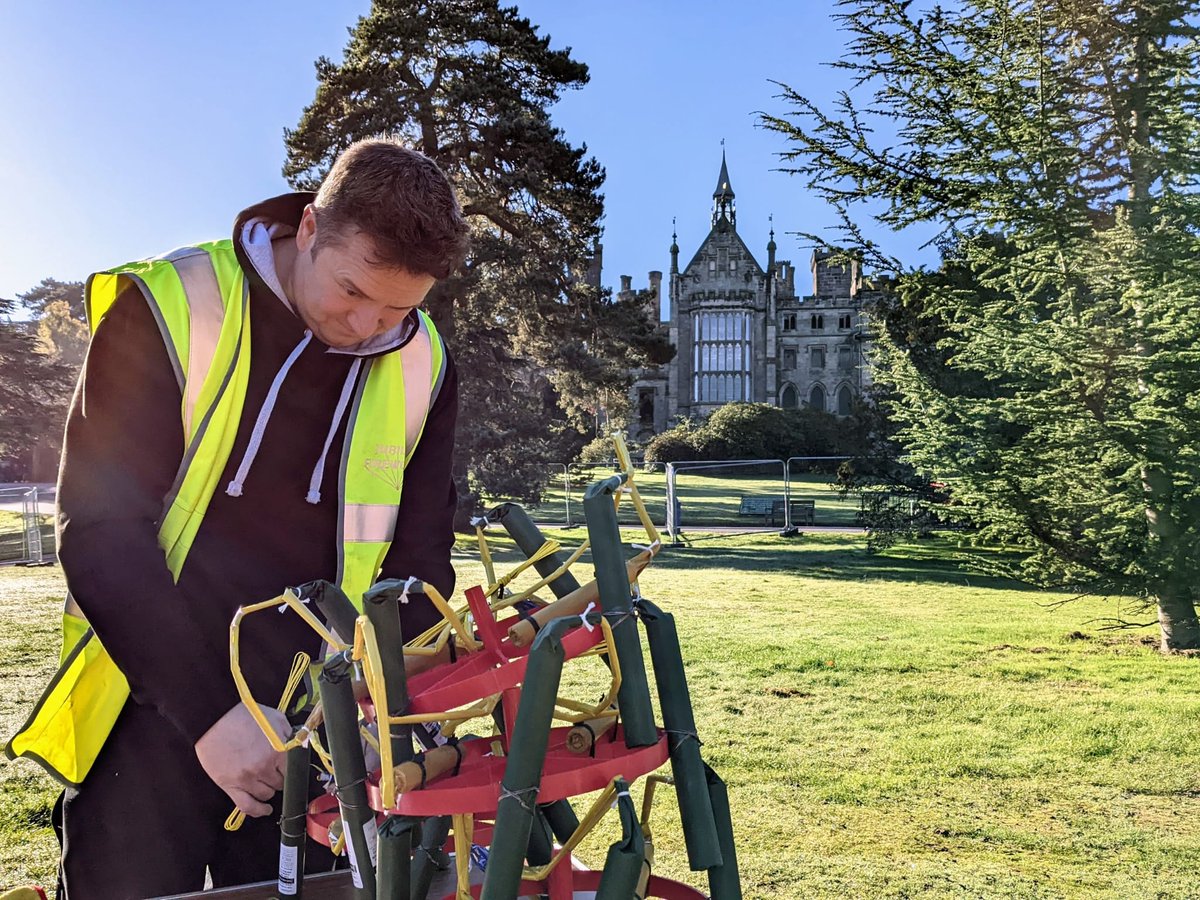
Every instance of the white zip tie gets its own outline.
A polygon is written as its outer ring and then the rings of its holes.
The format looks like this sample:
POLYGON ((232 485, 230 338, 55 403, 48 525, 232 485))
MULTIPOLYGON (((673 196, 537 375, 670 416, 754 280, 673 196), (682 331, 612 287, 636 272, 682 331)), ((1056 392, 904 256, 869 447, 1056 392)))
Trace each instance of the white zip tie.
POLYGON ((420 579, 414 576, 410 576, 405 583, 399 598, 399 603, 406 604, 409 602, 409 591, 414 585, 420 583, 420 579))
POLYGON ((651 544, 645 545, 631 542, 631 547, 636 550, 652 552, 661 546, 661 540, 654 540, 651 544))
POLYGON ((580 616, 582 625, 590 632, 594 630, 595 626, 587 620, 587 615, 597 606, 593 600, 580 616))
POLYGON ((630 792, 627 790, 617 792, 609 808, 613 809, 617 808, 619 802, 619 798, 624 797, 631 797, 630 792))
POLYGON ((474 517, 470 520, 470 524, 472 527, 479 528, 486 530, 489 524, 488 520, 485 515, 480 517, 474 517))
MULTIPOLYGON (((284 613, 289 609, 289 605, 285 600, 277 609, 280 614, 284 613)), ((311 596, 307 596, 301 600, 297 594, 293 594, 299 601, 302 605, 308 605, 311 599, 311 596)))

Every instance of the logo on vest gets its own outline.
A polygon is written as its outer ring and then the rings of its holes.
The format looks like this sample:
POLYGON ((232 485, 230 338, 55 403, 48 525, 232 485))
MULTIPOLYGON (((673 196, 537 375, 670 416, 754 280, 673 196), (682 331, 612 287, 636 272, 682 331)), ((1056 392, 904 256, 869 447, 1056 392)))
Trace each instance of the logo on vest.
POLYGON ((367 472, 387 484, 394 489, 399 490, 403 480, 405 447, 399 444, 377 444, 373 453, 365 458, 363 464, 367 472))

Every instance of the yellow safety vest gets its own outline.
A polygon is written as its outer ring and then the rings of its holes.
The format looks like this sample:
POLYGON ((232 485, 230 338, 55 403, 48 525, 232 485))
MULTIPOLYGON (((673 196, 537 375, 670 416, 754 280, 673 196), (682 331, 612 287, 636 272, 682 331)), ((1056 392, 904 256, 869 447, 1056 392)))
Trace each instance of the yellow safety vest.
MULTIPOLYGON (((157 321, 181 390, 185 452, 172 488, 165 499, 158 539, 173 577, 177 579, 229 458, 243 410, 251 359, 248 289, 230 239, 183 248, 160 258, 133 263, 91 276, 87 283, 85 299, 89 325, 93 333, 126 284, 135 283, 144 294, 157 321)), ((418 332, 402 349, 365 360, 349 410, 341 470, 337 583, 361 609, 362 594, 374 583, 392 540, 406 468, 422 434, 427 415, 445 374, 445 350, 434 324, 420 311, 418 332)), ((70 596, 63 617, 63 645, 59 669, 21 730, 6 744, 7 756, 33 758, 66 786, 79 786, 97 757, 130 693, 127 681, 94 634, 70 596)))

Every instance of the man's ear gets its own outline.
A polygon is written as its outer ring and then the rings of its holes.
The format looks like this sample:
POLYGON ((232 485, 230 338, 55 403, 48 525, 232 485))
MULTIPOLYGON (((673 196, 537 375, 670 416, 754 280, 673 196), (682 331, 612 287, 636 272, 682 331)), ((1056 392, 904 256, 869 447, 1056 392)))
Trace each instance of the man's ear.
POLYGON ((316 214, 314 205, 310 203, 304 208, 296 237, 296 244, 298 252, 310 252, 315 245, 317 228, 316 214))

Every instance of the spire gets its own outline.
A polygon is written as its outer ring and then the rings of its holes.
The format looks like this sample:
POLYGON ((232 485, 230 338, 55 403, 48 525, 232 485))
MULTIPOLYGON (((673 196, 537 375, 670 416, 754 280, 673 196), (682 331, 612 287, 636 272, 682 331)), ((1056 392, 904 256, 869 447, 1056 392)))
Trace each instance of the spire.
POLYGON ((732 189, 729 177, 724 146, 724 140, 722 140, 722 161, 716 189, 713 194, 713 199, 727 198, 732 199, 735 195, 732 189))
POLYGON ((724 139, 722 139, 722 161, 716 189, 713 194, 712 226, 723 229, 727 228, 736 230, 736 211, 733 191, 728 171, 724 147, 724 139))
POLYGON ((678 274, 678 261, 679 247, 677 242, 676 223, 675 217, 673 217, 672 224, 673 227, 672 242, 670 249, 671 257, 671 274, 678 274))
POLYGON ((768 275, 772 275, 774 271, 777 246, 774 239, 773 220, 773 214, 769 215, 770 229, 770 238, 767 245, 768 257, 768 264, 767 269, 768 275))

